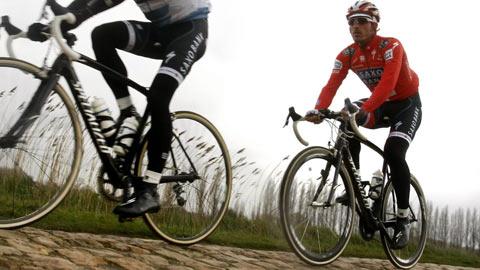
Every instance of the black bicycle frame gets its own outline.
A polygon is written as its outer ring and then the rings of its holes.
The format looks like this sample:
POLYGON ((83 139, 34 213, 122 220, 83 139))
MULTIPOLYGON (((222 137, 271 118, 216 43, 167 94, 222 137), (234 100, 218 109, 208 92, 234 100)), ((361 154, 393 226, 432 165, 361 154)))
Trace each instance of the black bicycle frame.
MULTIPOLYGON (((90 135, 93 139, 95 146, 104 166, 105 171, 110 179, 118 179, 122 180, 125 176, 130 174, 129 168, 132 166, 135 156, 140 151, 142 135, 147 125, 147 121, 150 114, 150 105, 148 102, 133 141, 131 150, 126 155, 123 168, 126 170, 121 172, 115 165, 110 153, 110 149, 105 143, 105 139, 102 133, 98 128, 98 124, 84 93, 77 76, 70 63, 65 57, 59 57, 59 66, 63 67, 64 73, 61 74, 66 78, 70 88, 74 94, 75 100, 79 108, 90 135)), ((122 74, 84 55, 80 54, 80 58, 76 61, 88 66, 101 72, 106 76, 110 76, 120 81, 136 90, 148 98, 148 89, 131 80, 122 74)), ((160 183, 181 182, 192 182, 195 180, 200 179, 193 163, 190 158, 186 153, 185 148, 178 137, 177 140, 195 172, 192 173, 166 176, 162 176, 160 183)), ((171 150, 172 159, 174 159, 173 154, 171 150)))
MULTIPOLYGON (((77 76, 70 62, 64 54, 57 58, 53 65, 52 70, 59 70, 66 80, 71 90, 75 101, 78 107, 93 143, 102 162, 105 171, 110 179, 117 179, 122 180, 129 171, 119 171, 115 164, 111 154, 112 148, 106 144, 105 138, 99 127, 99 126, 90 104, 77 76)), ((144 95, 148 94, 147 89, 134 82, 123 75, 106 66, 99 63, 84 55, 80 55, 82 56, 76 61, 99 71, 107 76, 111 76, 123 82, 127 85, 135 89, 144 95)), ((149 113, 149 106, 147 105, 145 112, 139 124, 137 135, 134 139, 132 146, 135 147, 125 156, 125 164, 124 168, 130 168, 134 159, 134 154, 137 152, 141 138, 140 134, 143 134, 149 113)), ((54 77, 49 73, 48 79, 52 81, 54 77)), ((58 76, 56 76, 56 80, 58 81, 58 76)))
MULTIPOLYGON (((31 100, 17 122, 12 127, 4 136, 0 137, 0 148, 13 148, 17 143, 21 143, 19 140, 33 122, 58 82, 61 76, 65 78, 72 93, 73 97, 101 161, 104 169, 110 179, 118 179, 120 184, 125 177, 131 174, 129 168, 131 168, 135 157, 139 152, 141 145, 141 140, 147 125, 147 121, 150 114, 150 106, 148 102, 145 111, 140 121, 138 129, 133 141, 131 150, 125 156, 123 166, 124 170, 120 171, 113 160, 111 153, 112 149, 106 143, 105 137, 101 131, 88 99, 72 66, 71 62, 65 54, 61 54, 57 58, 46 76, 40 78, 42 81, 31 100)), ((120 81, 133 88, 148 98, 148 89, 140 85, 114 70, 80 53, 80 57, 76 62, 83 64, 101 72, 103 75, 112 77, 120 81)), ((185 153, 194 171, 190 173, 168 176, 162 176, 161 183, 178 182, 192 182, 200 178, 190 158, 186 153, 185 148, 178 137, 174 135, 178 142, 181 148, 185 153)), ((174 159, 172 150, 172 158, 174 159)))
MULTIPOLYGON (((348 141, 345 135, 339 135, 335 143, 334 149, 336 149, 335 162, 343 161, 345 165, 347 172, 352 180, 352 184, 355 198, 356 200, 355 207, 357 214, 361 217, 362 221, 367 223, 366 225, 372 228, 378 228, 388 236, 386 233, 386 228, 394 225, 394 221, 389 222, 389 221, 380 222, 375 216, 369 206, 368 197, 364 189, 364 181, 362 181, 354 163, 351 153, 348 146, 348 141)), ((363 140, 353 135, 356 140, 378 153, 384 159, 384 153, 380 148, 368 140, 363 140)), ((387 164, 384 160, 382 170, 384 177, 384 183, 388 176, 388 171, 387 164)), ((337 165, 334 178, 334 186, 335 184, 335 179, 338 174, 339 167, 337 165)), ((381 191, 382 197, 384 190, 384 184, 381 191)), ((346 135, 350 137, 350 134, 346 135)))

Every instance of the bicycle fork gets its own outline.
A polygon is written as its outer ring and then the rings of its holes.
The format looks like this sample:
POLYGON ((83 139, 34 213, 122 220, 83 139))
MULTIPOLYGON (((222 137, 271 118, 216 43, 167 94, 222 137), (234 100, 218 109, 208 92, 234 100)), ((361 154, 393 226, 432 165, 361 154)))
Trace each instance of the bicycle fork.
POLYGON ((332 166, 332 162, 327 162, 326 168, 321 170, 321 181, 319 186, 313 198, 311 205, 313 207, 328 207, 333 205, 332 202, 335 192, 339 185, 337 184, 338 182, 339 169, 342 161, 342 156, 341 151, 337 151, 334 154, 335 159, 333 162, 335 165, 335 169, 331 188, 329 192, 327 200, 324 202, 317 202, 319 196, 321 192, 326 185, 330 171, 332 166))

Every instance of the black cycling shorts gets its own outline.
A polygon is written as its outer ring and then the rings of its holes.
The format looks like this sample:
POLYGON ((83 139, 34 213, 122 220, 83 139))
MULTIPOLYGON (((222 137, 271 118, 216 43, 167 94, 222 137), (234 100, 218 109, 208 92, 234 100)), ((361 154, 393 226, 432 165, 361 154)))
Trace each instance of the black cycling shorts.
MULTIPOLYGON (((417 94, 408 98, 396 101, 388 101, 384 103, 372 113, 368 114, 367 119, 360 124, 367 128, 374 129, 379 128, 390 127, 389 137, 398 137, 406 140, 410 144, 414 137, 420 125, 422 117, 422 107, 420 98, 418 92, 417 94)), ((362 99, 354 103, 361 106, 367 99, 362 99)))
POLYGON ((158 74, 165 74, 174 78, 180 85, 190 71, 192 65, 204 55, 208 36, 208 23, 207 19, 201 19, 192 21, 182 22, 160 27, 151 22, 127 21, 123 21, 128 33, 128 42, 125 48, 119 48, 134 54, 150 58, 163 60, 160 68, 158 74))

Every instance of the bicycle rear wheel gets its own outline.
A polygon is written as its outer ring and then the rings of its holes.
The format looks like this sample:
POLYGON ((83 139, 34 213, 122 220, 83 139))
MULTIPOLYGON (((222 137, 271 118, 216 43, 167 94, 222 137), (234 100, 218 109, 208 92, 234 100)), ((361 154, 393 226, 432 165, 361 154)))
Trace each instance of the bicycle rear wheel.
POLYGON ((54 209, 63 199, 71 188, 78 174, 82 155, 82 135, 79 120, 74 106, 63 88, 58 84, 49 92, 41 93, 37 90, 44 77, 39 68, 25 62, 10 58, 0 58, 0 125, 0 229, 16 228, 27 225, 41 218, 54 209))
MULTIPOLYGON (((195 113, 182 111, 173 114, 173 130, 174 136, 172 140, 171 154, 161 175, 197 174, 200 178, 190 182, 159 183, 158 188, 161 202, 161 208, 159 212, 154 214, 147 214, 143 217, 148 226, 162 238, 171 243, 182 245, 191 245, 208 237, 218 226, 228 208, 232 187, 232 175, 230 157, 226 146, 218 130, 206 119, 195 113)), ((136 173, 142 176, 148 162, 146 153, 147 149, 147 142, 145 141, 138 161, 136 173)))
POLYGON ((295 156, 286 170, 281 184, 279 204, 281 222, 287 241, 298 256, 307 263, 315 265, 324 265, 332 262, 343 252, 351 236, 354 216, 354 193, 350 178, 343 164, 339 168, 335 167, 333 154, 329 150, 319 147, 312 147, 304 150, 295 156), (333 186, 333 176, 337 168, 339 173, 337 185, 333 186), (328 204, 328 199, 331 189, 334 188, 331 204, 328 204), (318 200, 314 200, 315 192, 319 192, 318 200), (335 199, 344 197, 341 202, 335 199), (322 177, 322 172, 325 172, 325 177, 322 177), (345 196, 340 196, 345 193, 345 196))
POLYGON ((394 231, 393 226, 395 222, 397 214, 397 204, 396 195, 391 181, 385 186, 385 190, 383 198, 382 217, 387 227, 387 234, 381 232, 381 238, 382 244, 388 258, 396 267, 406 269, 412 268, 420 259, 424 250, 427 238, 427 211, 425 198, 423 192, 417 179, 412 175, 411 177, 410 198, 409 202, 410 206, 410 211, 409 218, 411 222, 410 225, 410 238, 409 243, 405 248, 397 250, 392 249, 389 239, 391 239, 394 231))

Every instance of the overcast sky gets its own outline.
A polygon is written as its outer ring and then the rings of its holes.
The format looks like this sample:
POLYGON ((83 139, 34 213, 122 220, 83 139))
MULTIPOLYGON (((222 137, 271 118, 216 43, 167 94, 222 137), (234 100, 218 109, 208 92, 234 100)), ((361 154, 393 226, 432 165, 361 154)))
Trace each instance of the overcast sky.
MULTIPOLYGON (((314 107, 320 90, 328 79, 336 55, 352 42, 345 17, 346 9, 355 1, 283 0, 212 0, 213 9, 210 18, 210 36, 206 55, 194 67, 191 73, 174 96, 172 109, 193 110, 206 116, 220 129, 232 153, 245 146, 249 159, 266 168, 275 167, 286 155, 293 155, 303 148, 295 139, 290 128, 282 128, 289 107, 294 105, 301 114, 314 107)), ((442 1, 404 1, 374 1, 381 13, 379 35, 396 37, 402 42, 412 67, 420 77, 420 93, 423 105, 423 120, 416 137, 412 143, 407 157, 411 170, 420 181, 428 200, 438 204, 448 204, 452 206, 480 207, 480 146, 478 120, 478 64, 480 60, 478 52, 478 13, 480 2, 472 0, 442 1)), ((92 57, 90 33, 95 26, 109 21, 133 19, 146 20, 133 1, 127 0, 123 4, 92 18, 74 31, 80 39, 74 49, 92 57)), ((0 15, 10 14, 12 22, 24 29, 37 18, 43 1, 37 0, 0 1, 0 15)), ((157 61, 121 53, 133 79, 144 85, 149 85, 161 63, 157 61)), ((344 98, 349 97, 353 100, 369 96, 370 92, 354 74, 350 73, 338 92, 330 109, 340 109, 344 98)), ((79 65, 78 72, 87 93, 103 97, 113 103, 113 96, 98 74, 79 65)), ((46 45, 33 44, 28 41, 18 41, 15 46, 18 57, 39 64, 41 52, 46 50, 46 45)), ((313 143, 325 145, 330 137, 327 125, 316 126, 305 124, 301 126, 307 139, 313 143)), ((369 178, 372 172, 382 165, 367 152, 361 157, 369 162, 362 166, 362 177, 369 178)), ((376 143, 382 145, 389 130, 364 131, 376 143)), ((5 55, 5 35, 2 31, 0 39, 0 55, 5 55)), ((135 99, 142 108, 144 100, 135 94, 135 99)), ((65 5, 71 0, 58 1, 65 5)))

